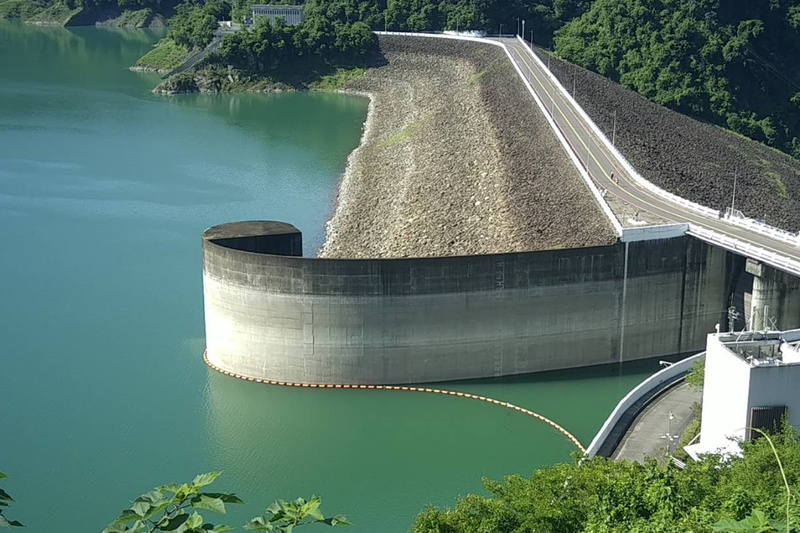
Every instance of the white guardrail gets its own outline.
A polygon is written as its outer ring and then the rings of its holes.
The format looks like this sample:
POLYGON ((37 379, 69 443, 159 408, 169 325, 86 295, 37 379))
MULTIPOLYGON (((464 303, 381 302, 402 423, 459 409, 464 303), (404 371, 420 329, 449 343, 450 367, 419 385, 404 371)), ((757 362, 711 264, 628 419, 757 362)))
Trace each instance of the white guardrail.
POLYGON ((689 224, 689 229, 687 233, 707 242, 717 245, 745 256, 757 259, 763 262, 797 276, 800 276, 800 262, 762 248, 693 224, 689 224))
POLYGON ((780 229, 750 218, 745 217, 739 214, 733 214, 726 212, 724 219, 732 224, 770 237, 774 239, 783 241, 796 246, 800 245, 800 233, 797 234, 780 229))
POLYGON ((504 43, 484 38, 460 35, 401 32, 387 32, 375 31, 379 35, 387 35, 410 36, 439 38, 470 41, 498 46, 504 50, 522 82, 527 88, 568 155, 600 207, 611 223, 618 238, 623 236, 623 229, 619 221, 604 198, 599 188, 588 173, 586 169, 552 117, 548 112, 545 105, 524 75, 504 43))
POLYGON ((696 360, 703 356, 705 352, 700 353, 677 362, 657 372, 645 380, 627 394, 617 405, 587 448, 586 453, 587 458, 593 458, 597 453, 623 414, 636 402, 659 385, 681 373, 689 370, 696 360))
MULTIPOLYGON (((744 217, 726 215, 722 219, 720 211, 703 206, 673 194, 648 181, 636 171, 580 106, 538 56, 521 37, 517 36, 518 41, 529 49, 534 60, 562 95, 572 106, 589 127, 594 135, 615 158, 626 171, 641 187, 670 202, 708 217, 725 220, 734 225, 795 245, 800 245, 800 234, 796 234, 744 217)), ((482 37, 452 34, 382 31, 374 31, 378 35, 388 35, 438 38, 469 41, 502 47, 522 81, 531 94, 597 202, 613 226, 618 237, 624 236, 622 226, 605 200, 598 186, 593 180, 541 100, 515 61, 504 43, 482 37)), ((726 248, 744 253, 754 251, 753 256, 781 268, 789 269, 793 273, 800 275, 800 263, 698 226, 691 225, 689 233, 715 243, 727 242, 726 248)))
MULTIPOLYGON (((589 126, 593 133, 614 156, 633 179, 642 187, 666 200, 709 217, 720 218, 720 211, 695 203, 673 194, 653 184, 640 175, 617 149, 574 99, 555 76, 532 49, 531 54, 541 69, 545 72, 564 98, 568 100, 581 117, 589 126)), ((800 235, 774 227, 750 218, 725 215, 724 220, 734 225, 795 245, 800 245, 800 235)), ((518 35, 517 40, 530 49, 529 45, 518 35)))

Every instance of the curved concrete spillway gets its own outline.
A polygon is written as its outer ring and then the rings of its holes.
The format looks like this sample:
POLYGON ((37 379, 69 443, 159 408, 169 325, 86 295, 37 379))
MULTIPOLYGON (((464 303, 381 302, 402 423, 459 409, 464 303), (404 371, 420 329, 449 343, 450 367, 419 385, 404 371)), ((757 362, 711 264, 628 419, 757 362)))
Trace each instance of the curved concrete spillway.
POLYGON ((686 236, 597 247, 476 256, 409 259, 321 259, 301 257, 302 237, 297 228, 281 222, 238 222, 209 228, 203 235, 205 313, 208 361, 219 369, 257 379, 323 384, 401 384, 499 376, 657 357, 703 349, 706 334, 719 322, 726 307, 734 260, 729 253, 686 236))

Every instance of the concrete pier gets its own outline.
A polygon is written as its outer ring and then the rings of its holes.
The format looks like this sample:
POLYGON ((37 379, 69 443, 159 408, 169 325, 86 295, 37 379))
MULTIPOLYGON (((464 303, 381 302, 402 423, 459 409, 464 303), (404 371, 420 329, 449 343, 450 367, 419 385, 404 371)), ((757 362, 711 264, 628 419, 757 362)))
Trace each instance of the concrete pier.
POLYGON ((298 257, 300 233, 290 225, 272 222, 249 222, 221 225, 205 231, 203 242, 205 310, 208 360, 219 368, 255 378, 311 383, 415 383, 507 375, 600 364, 698 351, 705 346, 705 336, 723 319, 729 296, 730 264, 727 252, 686 237, 614 244, 610 246, 463 257, 348 260, 298 257))
POLYGON ((786 330, 800 327, 800 279, 791 275, 754 260, 746 259, 746 272, 753 275, 752 290, 748 312, 749 329, 756 330, 770 329, 775 330, 786 330))

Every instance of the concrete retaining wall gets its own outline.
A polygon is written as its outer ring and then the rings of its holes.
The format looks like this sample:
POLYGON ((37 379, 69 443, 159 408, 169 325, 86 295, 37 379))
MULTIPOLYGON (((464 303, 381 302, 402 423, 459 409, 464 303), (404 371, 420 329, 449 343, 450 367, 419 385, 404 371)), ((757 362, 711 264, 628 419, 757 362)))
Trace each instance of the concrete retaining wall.
MULTIPOLYGON (((618 244, 611 246, 483 256, 372 260, 332 260, 249 252, 229 244, 300 237, 282 225, 275 235, 273 223, 239 223, 210 228, 203 238, 207 356, 213 364, 228 371, 259 378, 314 383, 414 383, 507 375, 624 361, 702 350, 706 336, 720 320, 728 298, 728 253, 688 237, 618 244)), ((275 246, 259 243, 253 249, 275 246)))
POLYGON ((689 371, 696 361, 705 355, 704 351, 670 365, 649 377, 629 392, 618 404, 587 448, 585 453, 587 457, 591 458, 595 457, 608 438, 615 426, 620 420, 627 410, 634 406, 634 404, 663 383, 689 371))

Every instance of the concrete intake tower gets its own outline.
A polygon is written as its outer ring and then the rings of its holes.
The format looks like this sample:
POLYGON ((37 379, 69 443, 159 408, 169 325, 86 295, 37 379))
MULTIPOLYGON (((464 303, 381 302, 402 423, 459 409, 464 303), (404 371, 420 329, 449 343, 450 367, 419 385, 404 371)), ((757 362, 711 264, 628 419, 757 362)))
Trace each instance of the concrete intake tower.
POLYGON ((251 378, 306 383, 401 384, 499 376, 601 364, 701 351, 716 323, 723 323, 730 298, 732 273, 742 271, 745 259, 687 236, 632 242, 621 242, 608 246, 475 256, 398 259, 323 259, 302 257, 302 235, 292 224, 256 221, 225 224, 207 229, 203 235, 205 317, 208 361, 223 370, 251 378))

